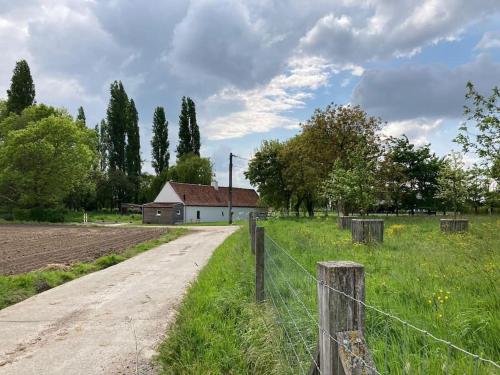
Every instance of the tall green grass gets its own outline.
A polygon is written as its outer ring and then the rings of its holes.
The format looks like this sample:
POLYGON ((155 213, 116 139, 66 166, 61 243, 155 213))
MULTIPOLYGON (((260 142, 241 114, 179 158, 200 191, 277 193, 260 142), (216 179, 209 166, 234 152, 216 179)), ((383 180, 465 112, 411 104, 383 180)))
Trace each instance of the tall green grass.
MULTIPOLYGON (((441 338, 483 357, 500 361, 500 269, 500 217, 470 217, 470 232, 465 234, 444 234, 440 232, 438 217, 385 217, 385 236, 383 245, 352 245, 350 232, 338 229, 334 218, 298 219, 282 219, 259 222, 273 239, 312 275, 316 276, 316 262, 330 260, 351 260, 365 265, 366 279, 366 302, 397 316, 441 338)), ((304 306, 317 318, 316 284, 280 250, 266 241, 266 303, 258 307, 254 302, 254 259, 248 248, 248 230, 244 228, 225 242, 216 252, 186 296, 168 340, 163 344, 159 359, 166 374, 190 373, 237 374, 300 373, 300 366, 307 368, 311 362, 309 352, 314 352, 318 334, 317 326, 304 311, 304 306), (301 358, 298 362, 293 359, 296 353, 301 358)), ((462 354, 372 310, 366 309, 366 336, 378 370, 382 373, 399 374, 475 374, 474 359, 462 354)), ((496 368, 478 363, 477 374, 497 374, 496 368)))
POLYGON ((36 294, 57 286, 66 282, 96 271, 104 269, 121 262, 143 252, 160 245, 171 241, 183 235, 187 230, 179 227, 178 229, 170 230, 159 238, 138 244, 134 246, 130 247, 120 254, 111 254, 101 257, 90 263, 77 263, 70 266, 45 270, 41 270, 15 275, 4 276, 0 275, 0 309, 19 302, 36 294))

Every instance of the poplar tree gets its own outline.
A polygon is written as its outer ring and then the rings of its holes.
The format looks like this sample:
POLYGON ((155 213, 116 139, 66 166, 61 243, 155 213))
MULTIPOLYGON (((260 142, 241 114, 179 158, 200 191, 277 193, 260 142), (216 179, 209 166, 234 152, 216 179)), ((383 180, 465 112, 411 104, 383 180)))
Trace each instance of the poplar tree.
POLYGON ((163 107, 157 107, 154 112, 153 125, 153 137, 151 141, 152 151, 152 165, 157 175, 160 175, 162 171, 168 169, 169 165, 169 159, 170 155, 169 152, 168 129, 168 124, 163 107))
POLYGON ((134 100, 132 98, 129 103, 128 110, 128 120, 126 132, 127 132, 126 159, 126 171, 128 176, 138 177, 141 173, 140 144, 140 138, 138 120, 138 113, 136 109, 134 100))
POLYGON ((189 116, 189 112, 188 103, 186 97, 182 97, 181 112, 179 118, 179 143, 177 149, 177 158, 179 159, 183 156, 193 152, 192 146, 190 126, 189 116))
POLYGON ((192 151, 195 155, 200 156, 200 135, 199 128, 197 123, 196 114, 196 110, 194 101, 188 97, 187 102, 189 117, 189 125, 191 137, 191 147, 192 151))
POLYGON ((78 113, 76 119, 76 120, 81 122, 85 127, 86 125, 86 118, 84 110, 82 106, 81 105, 78 109, 78 113))
POLYGON ((26 108, 34 104, 35 100, 35 88, 28 64, 26 60, 21 60, 16 63, 11 80, 11 85, 9 90, 7 90, 7 113, 13 112, 19 114, 26 108))
POLYGON ((100 169, 102 172, 106 171, 108 164, 108 160, 109 156, 108 152, 109 148, 109 137, 106 120, 102 119, 99 125, 96 125, 96 130, 98 133, 98 151, 100 162, 100 169))
POLYGON ((111 96, 107 110, 107 129, 109 137, 109 147, 108 152, 109 170, 114 171, 119 170, 125 173, 126 169, 126 140, 127 126, 129 122, 129 101, 121 81, 115 81, 111 84, 110 91, 111 96))

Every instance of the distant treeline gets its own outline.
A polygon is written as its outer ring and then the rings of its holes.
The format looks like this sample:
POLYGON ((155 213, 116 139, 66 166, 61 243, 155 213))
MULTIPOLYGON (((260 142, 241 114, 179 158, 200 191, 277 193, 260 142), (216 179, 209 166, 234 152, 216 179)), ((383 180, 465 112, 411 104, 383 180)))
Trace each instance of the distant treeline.
POLYGON ((303 210, 313 217, 315 209, 334 209, 343 214, 364 213, 371 211, 399 213, 403 211, 413 213, 417 210, 430 212, 441 211, 491 211, 500 204, 500 94, 498 88, 493 89, 491 96, 485 97, 477 92, 471 83, 467 83, 465 119, 454 141, 463 152, 474 152, 478 162, 466 169, 462 154, 452 151, 445 157, 439 157, 432 152, 429 144, 418 146, 410 142, 406 136, 382 138, 383 123, 381 119, 368 116, 360 107, 331 105, 322 110, 318 109, 308 121, 301 125, 303 131, 287 141, 269 140, 263 142, 250 163, 246 176, 258 190, 263 203, 278 210, 297 213, 303 210))
POLYGON ((210 159, 200 157, 201 140, 194 101, 188 97, 182 97, 179 119, 179 143, 176 149, 177 163, 170 167, 170 148, 167 122, 164 107, 158 106, 152 115, 151 163, 156 175, 143 172, 140 145, 139 117, 134 100, 128 96, 121 81, 114 81, 110 87, 110 98, 105 118, 92 130, 87 127, 84 107, 79 107, 75 119, 65 110, 35 102, 35 87, 28 64, 24 59, 16 63, 6 100, 0 100, 0 207, 3 212, 23 212, 23 220, 30 211, 35 221, 46 216, 59 217, 65 209, 78 210, 94 210, 118 208, 121 202, 140 203, 153 200, 163 185, 168 180, 184 182, 209 184, 213 174, 210 159))

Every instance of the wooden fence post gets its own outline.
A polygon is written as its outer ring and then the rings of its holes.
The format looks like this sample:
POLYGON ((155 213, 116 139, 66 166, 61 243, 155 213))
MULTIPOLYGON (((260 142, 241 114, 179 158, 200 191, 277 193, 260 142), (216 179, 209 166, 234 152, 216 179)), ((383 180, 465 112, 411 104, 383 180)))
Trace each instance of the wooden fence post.
POLYGON ((264 239, 265 229, 262 227, 256 227, 255 232, 255 247, 256 269, 256 301, 260 302, 264 301, 265 296, 264 287, 264 269, 265 271, 264 253, 265 249, 264 244, 264 239))
POLYGON ((381 219, 354 219, 351 224, 351 228, 352 238, 353 243, 367 243, 376 242, 383 243, 384 221, 381 219))
POLYGON ((317 262, 319 318, 319 338, 320 368, 323 375, 373 374, 374 365, 364 340, 365 318, 364 306, 357 301, 364 302, 365 293, 364 286, 364 267, 360 264, 348 261, 335 261, 331 262, 317 262))
POLYGON ((253 212, 250 212, 248 215, 248 220, 249 232, 250 236, 252 232, 252 225, 251 227, 252 223, 251 225, 253 218, 253 212))
POLYGON ((256 235, 256 220, 254 215, 252 215, 252 219, 250 223, 251 227, 251 250, 253 254, 255 254, 255 250, 256 238, 255 233, 256 235))

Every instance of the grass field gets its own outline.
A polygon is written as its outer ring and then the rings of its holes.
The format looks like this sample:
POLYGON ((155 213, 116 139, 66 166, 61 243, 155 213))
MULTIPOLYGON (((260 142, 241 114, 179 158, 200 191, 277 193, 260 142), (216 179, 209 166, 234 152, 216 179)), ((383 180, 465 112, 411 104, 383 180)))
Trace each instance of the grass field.
MULTIPOLYGON (((500 269, 500 217, 471 217, 470 233, 447 235, 440 233, 438 219, 425 217, 385 217, 385 238, 383 246, 352 245, 349 232, 337 229, 332 219, 271 220, 263 223, 267 233, 314 276, 316 261, 329 260, 352 260, 364 265, 366 276, 366 301, 471 352, 498 362, 500 358, 500 269)), ((287 348, 285 337, 279 325, 262 322, 262 317, 278 316, 270 302, 258 308, 253 302, 254 285, 253 262, 244 243, 248 238, 246 229, 236 234, 218 250, 189 293, 173 329, 171 339, 164 344, 160 359, 165 366, 165 373, 189 373, 194 369, 210 369, 209 373, 279 373, 290 360, 276 349, 276 343, 253 345, 254 341, 262 344, 273 330, 282 347, 287 348), (251 341, 243 340, 248 335, 251 341)), ((463 355, 376 312, 367 310, 367 339, 378 369, 383 373, 432 374, 446 373, 453 374, 475 373, 476 363, 472 357, 463 355)), ((274 298, 283 294, 286 306, 294 315, 306 340, 313 345, 318 331, 294 305, 288 286, 293 285, 309 309, 316 315, 315 286, 296 267, 287 262, 272 245, 265 249, 274 259, 273 267, 268 270, 266 287, 275 289, 274 298)), ((495 368, 477 363, 477 374, 497 374, 495 368)), ((270 289, 267 297, 274 297, 270 289)))
POLYGON ((116 264, 159 245, 173 240, 179 237, 185 233, 186 229, 179 228, 167 232, 159 238, 152 240, 130 247, 120 254, 111 254, 101 257, 90 263, 77 263, 70 266, 43 270, 8 276, 0 276, 0 309, 21 301, 34 295, 69 281, 90 273, 101 270, 116 264))

